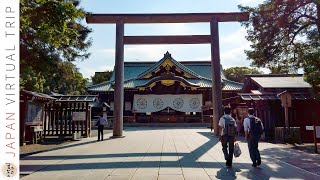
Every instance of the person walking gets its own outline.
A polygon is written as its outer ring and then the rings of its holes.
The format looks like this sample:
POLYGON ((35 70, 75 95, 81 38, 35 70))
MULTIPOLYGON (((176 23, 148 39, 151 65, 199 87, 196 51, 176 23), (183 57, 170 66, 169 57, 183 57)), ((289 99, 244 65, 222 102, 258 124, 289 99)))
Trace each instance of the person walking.
POLYGON ((104 117, 103 119, 103 113, 101 113, 99 118, 98 118, 96 126, 97 124, 98 128, 98 140, 96 141, 100 141, 100 134, 101 136, 101 141, 103 141, 103 135, 104 125, 105 125, 107 121, 104 117))
POLYGON ((258 149, 258 143, 261 136, 263 132, 263 128, 264 129, 262 121, 258 118, 254 116, 254 110, 253 108, 249 108, 248 111, 248 117, 244 119, 244 126, 245 138, 248 144, 249 151, 250 157, 253 163, 252 166, 255 167, 260 166, 261 164, 261 158, 260 153, 258 149))
POLYGON ((222 148, 226 162, 226 166, 231 167, 232 165, 233 156, 234 150, 234 143, 236 140, 235 135, 236 137, 236 127, 237 125, 235 119, 230 115, 231 113, 231 107, 228 106, 224 108, 224 115, 220 118, 219 123, 220 128, 219 129, 219 140, 220 140, 222 144, 222 148))

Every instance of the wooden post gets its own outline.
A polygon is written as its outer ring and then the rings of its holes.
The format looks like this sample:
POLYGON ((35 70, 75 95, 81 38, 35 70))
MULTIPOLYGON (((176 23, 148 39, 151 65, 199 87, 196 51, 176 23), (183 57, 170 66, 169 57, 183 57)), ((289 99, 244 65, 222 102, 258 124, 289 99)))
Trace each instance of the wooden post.
POLYGON ((217 19, 212 19, 210 23, 211 41, 211 55, 212 75, 212 94, 213 114, 213 122, 214 132, 217 137, 219 134, 218 127, 218 123, 219 119, 222 114, 222 97, 221 80, 220 63, 219 42, 219 38, 218 23, 217 19))
POLYGON ((89 133, 88 131, 88 136, 91 137, 91 130, 92 126, 91 121, 91 114, 92 110, 90 106, 89 107, 88 114, 87 118, 88 117, 90 121, 89 122, 89 126, 88 124, 89 127, 89 131, 88 129, 89 133))
POLYGON ((318 153, 317 143, 316 130, 315 121, 313 127, 313 133, 314 131, 313 135, 314 133, 314 141, 315 149, 315 153, 318 153))
POLYGON ((285 143, 287 139, 290 135, 289 118, 288 120, 288 107, 285 106, 284 109, 285 117, 285 121, 284 136, 284 141, 285 143))
POLYGON ((136 110, 134 108, 133 113, 134 111, 133 123, 136 123, 136 110))
POLYGON ((85 108, 86 118, 85 117, 86 121, 84 122, 85 132, 84 130, 85 136, 85 137, 89 137, 89 128, 90 118, 88 117, 89 111, 89 102, 86 102, 85 108))
POLYGON ((23 126, 22 131, 23 131, 22 134, 22 144, 23 146, 26 145, 26 138, 25 140, 26 132, 26 116, 28 112, 27 111, 27 98, 23 99, 24 102, 23 102, 21 107, 19 108, 22 108, 22 112, 23 112, 20 116, 22 119, 23 120, 19 122, 22 123, 23 126))
POLYGON ((65 128, 66 130, 67 124, 67 120, 63 118, 63 116, 64 112, 65 112, 62 104, 61 103, 59 115, 60 123, 60 135, 65 134, 63 130, 65 128), (63 121, 65 124, 65 126, 63 126, 63 121))
POLYGON ((316 132, 316 115, 313 111, 312 113, 313 125, 313 131, 314 139, 315 153, 318 153, 317 141, 316 132))
POLYGON ((201 122, 204 123, 203 114, 203 108, 201 108, 201 122))
MULTIPOLYGON (((76 122, 71 119, 70 121, 72 122, 72 130, 71 135, 76 132, 76 122)), ((76 111, 76 103, 74 103, 76 102, 72 103, 72 110, 70 106, 70 116, 72 116, 72 113, 76 111)))
MULTIPOLYGON (((44 108, 44 115, 43 130, 44 130, 43 133, 43 137, 45 140, 46 137, 47 125, 48 117, 47 119, 48 112, 48 108, 47 110, 48 106, 48 103, 45 103, 44 108)), ((26 138, 25 137, 25 134, 23 134, 24 136, 23 138, 26 138)), ((24 141, 25 143, 25 139, 24 139, 23 143, 24 141)))
POLYGON ((123 87, 124 79, 124 25, 123 20, 119 20, 116 24, 116 41, 115 62, 115 78, 114 99, 114 112, 113 133, 113 137, 122 137, 123 133, 123 107, 124 91, 123 87))
MULTIPOLYGON (((64 114, 66 115, 64 117, 67 119, 68 116, 72 116, 72 112, 74 111, 76 107, 75 108, 75 103, 69 103, 69 104, 66 109, 64 114)), ((69 124, 70 124, 69 126, 68 133, 69 131, 68 135, 69 134, 73 135, 71 134, 74 133, 74 127, 75 129, 74 125, 75 127, 74 121, 72 121, 72 118, 68 120, 69 124)), ((65 131, 66 133, 64 134, 68 134, 67 133, 67 130, 65 131)))
POLYGON ((54 127, 53 129, 54 119, 54 104, 51 104, 50 111, 50 135, 53 135, 54 127))
POLYGON ((281 102, 283 109, 284 107, 285 118, 284 135, 284 142, 286 142, 286 140, 290 135, 289 119, 288 114, 288 108, 292 106, 292 98, 291 93, 287 91, 284 91, 276 95, 279 97, 280 97, 281 102))
POLYGON ((59 128, 58 130, 59 124, 58 126, 59 116, 59 111, 60 109, 58 105, 56 105, 54 106, 53 119, 52 130, 53 130, 52 134, 54 135, 55 134, 57 135, 59 132, 59 128))

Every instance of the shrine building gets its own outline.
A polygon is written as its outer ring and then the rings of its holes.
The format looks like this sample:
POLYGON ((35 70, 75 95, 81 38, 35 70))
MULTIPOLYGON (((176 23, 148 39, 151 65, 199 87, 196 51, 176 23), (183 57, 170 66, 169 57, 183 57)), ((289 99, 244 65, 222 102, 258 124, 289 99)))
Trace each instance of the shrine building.
MULTIPOLYGON (((178 61, 172 58, 171 54, 167 52, 162 59, 156 62, 147 62, 143 61, 137 62, 124 62, 124 123, 130 123, 134 122, 139 123, 209 123, 212 118, 212 90, 212 70, 211 61, 178 61)), ((110 80, 102 83, 87 87, 88 94, 95 94, 99 96, 99 101, 105 102, 110 104, 110 111, 107 116, 113 116, 114 98, 114 87, 115 77, 114 72, 110 80)), ((223 105, 235 103, 231 100, 236 98, 238 93, 242 90, 243 84, 226 79, 221 68, 222 96, 223 105)))

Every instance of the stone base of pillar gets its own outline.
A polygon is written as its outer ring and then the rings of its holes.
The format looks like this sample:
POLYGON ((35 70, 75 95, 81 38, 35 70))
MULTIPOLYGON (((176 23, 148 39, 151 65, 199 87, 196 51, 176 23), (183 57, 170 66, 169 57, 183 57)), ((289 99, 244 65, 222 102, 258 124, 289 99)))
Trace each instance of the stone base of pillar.
POLYGON ((126 136, 121 135, 123 136, 110 136, 111 139, 118 138, 124 138, 126 136))

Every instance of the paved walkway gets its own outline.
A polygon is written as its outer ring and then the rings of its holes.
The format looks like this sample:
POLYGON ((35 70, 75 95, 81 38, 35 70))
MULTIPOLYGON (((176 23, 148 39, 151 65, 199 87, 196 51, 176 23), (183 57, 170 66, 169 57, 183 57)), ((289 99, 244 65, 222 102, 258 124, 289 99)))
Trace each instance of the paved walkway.
POLYGON ((252 167, 248 152, 246 143, 239 141, 243 154, 238 158, 234 158, 233 168, 226 168, 220 142, 205 128, 199 128, 195 129, 189 128, 180 129, 166 128, 127 128, 124 134, 127 137, 116 139, 107 139, 101 142, 97 142, 95 138, 89 138, 63 147, 58 150, 31 155, 20 160, 21 164, 20 168, 21 174, 28 175, 21 178, 24 180, 35 180, 39 179, 51 180, 55 179, 59 180, 68 179, 75 180, 79 179, 84 180, 98 179, 151 180, 175 180, 184 179, 189 180, 232 179, 320 179, 320 176, 308 171, 320 172, 320 160, 319 155, 307 154, 299 151, 286 149, 282 146, 268 143, 261 143, 260 147, 263 160, 261 166, 257 168, 252 167), (304 170, 296 166, 304 167, 309 166, 309 171, 304 170), (293 165, 283 162, 290 160, 293 165))

